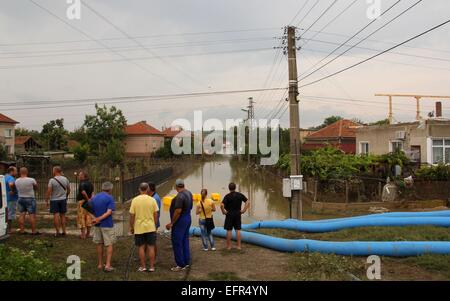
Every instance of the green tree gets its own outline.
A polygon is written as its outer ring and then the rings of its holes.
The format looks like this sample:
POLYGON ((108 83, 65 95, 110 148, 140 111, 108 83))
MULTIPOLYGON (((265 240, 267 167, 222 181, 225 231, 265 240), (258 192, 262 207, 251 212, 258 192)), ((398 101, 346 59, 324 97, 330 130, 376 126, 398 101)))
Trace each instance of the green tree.
POLYGON ((60 150, 64 149, 67 145, 67 140, 66 138, 67 132, 64 127, 64 119, 57 119, 49 122, 43 125, 43 128, 41 132, 41 136, 45 144, 49 150, 60 150))
POLYGON ((96 115, 86 115, 83 127, 87 138, 87 143, 91 152, 100 157, 102 161, 112 167, 115 167, 123 161, 125 152, 123 141, 125 137, 124 129, 127 122, 121 110, 120 110, 113 106, 109 108, 105 106, 101 107, 96 104, 96 115))
POLYGON ((0 160, 6 160, 8 158, 8 154, 6 148, 4 144, 0 144, 0 160))
POLYGON ((370 125, 389 125, 390 123, 389 119, 382 119, 384 120, 380 120, 369 124, 370 125))
POLYGON ((117 139, 113 139, 107 144, 105 149, 102 153, 100 157, 103 163, 110 165, 108 166, 112 168, 113 168, 123 163, 125 155, 125 149, 122 141, 117 139))
POLYGON ((174 154, 173 153, 171 147, 171 140, 166 140, 164 143, 164 147, 161 148, 157 150, 154 154, 155 157, 160 158, 168 158, 173 157, 174 154))
POLYGON ((69 139, 74 140, 81 144, 87 144, 88 142, 88 138, 86 133, 86 129, 83 127, 79 127, 81 128, 78 128, 68 134, 69 139))
POLYGON ((330 116, 326 118, 325 118, 322 124, 316 127, 311 128, 314 129, 318 130, 326 127, 338 121, 343 119, 344 118, 340 116, 336 116, 332 115, 334 116, 330 116))
POLYGON ((83 164, 87 161, 89 153, 89 145, 85 144, 75 146, 72 150, 72 151, 74 155, 74 159, 81 164, 83 164))

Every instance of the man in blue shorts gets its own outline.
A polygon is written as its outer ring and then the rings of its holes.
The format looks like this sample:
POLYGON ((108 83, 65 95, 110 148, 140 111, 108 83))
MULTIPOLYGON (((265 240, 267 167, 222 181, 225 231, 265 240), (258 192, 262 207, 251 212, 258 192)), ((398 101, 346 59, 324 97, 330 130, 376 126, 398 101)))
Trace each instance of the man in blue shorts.
POLYGON ((7 221, 7 230, 10 235, 12 231, 12 223, 15 218, 16 214, 17 203, 18 197, 17 191, 15 187, 15 182, 17 174, 17 169, 15 166, 11 166, 8 168, 8 172, 5 176, 6 187, 7 203, 8 214, 7 221))

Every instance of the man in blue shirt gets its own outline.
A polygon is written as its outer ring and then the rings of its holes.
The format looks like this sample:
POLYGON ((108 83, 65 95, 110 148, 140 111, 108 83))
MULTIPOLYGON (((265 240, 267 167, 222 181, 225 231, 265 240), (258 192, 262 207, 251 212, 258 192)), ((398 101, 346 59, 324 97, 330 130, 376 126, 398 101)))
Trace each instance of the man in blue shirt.
POLYGON ((5 176, 6 189, 7 201, 8 216, 7 219, 7 229, 9 234, 11 234, 12 230, 12 222, 15 218, 17 205, 18 195, 17 191, 15 187, 15 182, 17 174, 17 169, 15 166, 11 166, 8 168, 8 172, 5 176))
POLYGON ((98 269, 103 269, 103 263, 104 247, 106 247, 106 263, 104 267, 104 272, 111 272, 115 269, 111 265, 111 260, 113 252, 113 245, 116 241, 116 239, 112 215, 115 210, 115 201, 112 196, 113 184, 110 182, 106 182, 102 184, 102 191, 93 197, 90 202, 95 218, 92 222, 95 226, 94 229, 93 242, 97 244, 98 265, 98 269))

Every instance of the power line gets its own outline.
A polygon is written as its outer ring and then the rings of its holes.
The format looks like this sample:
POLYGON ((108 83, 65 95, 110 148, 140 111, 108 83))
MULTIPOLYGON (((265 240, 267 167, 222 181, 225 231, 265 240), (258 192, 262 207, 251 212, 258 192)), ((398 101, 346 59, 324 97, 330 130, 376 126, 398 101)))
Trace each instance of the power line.
POLYGON ((171 66, 186 77, 190 79, 192 81, 200 84, 203 85, 203 83, 196 78, 195 78, 171 62, 166 60, 151 50, 141 43, 141 42, 130 35, 125 31, 115 24, 102 14, 96 10, 86 2, 83 5, 86 7, 97 16, 103 20, 130 40, 134 42, 140 47, 144 50, 158 59, 165 64, 171 66))
POLYGON ((17 110, 51 108, 65 107, 64 103, 69 104, 76 103, 70 106, 78 106, 91 105, 97 102, 108 104, 115 103, 126 103, 146 101, 167 100, 180 98, 213 96, 233 94, 250 93, 263 91, 276 90, 285 90, 288 88, 280 87, 278 88, 250 89, 244 90, 230 90, 220 91, 202 92, 178 94, 147 95, 141 96, 126 96, 114 97, 98 98, 76 99, 64 99, 48 101, 49 100, 31 100, 16 102, 0 102, 0 107, 7 106, 16 106, 15 108, 9 108, 1 109, 6 111, 17 110), (44 105, 49 103, 53 106, 43 107, 39 107, 39 105, 44 105), (17 106, 23 106, 24 105, 31 105, 28 107, 23 107, 17 108, 17 106), (59 106, 55 106, 52 104, 64 104, 59 106))
MULTIPOLYGON (((387 64, 391 64, 408 66, 418 68, 424 68, 434 70, 441 70, 450 71, 450 68, 432 66, 420 64, 412 63, 407 63, 390 60, 381 59, 377 59, 377 61, 382 62, 387 64)), ((326 51, 309 48, 303 48, 302 50, 307 52, 320 53, 329 53, 326 51)), ((347 55, 347 57, 360 58, 364 58, 363 56, 349 55, 347 55)), ((377 50, 375 51, 379 51, 381 50, 377 50)))
MULTIPOLYGON (((183 33, 150 35, 133 36, 133 38, 138 39, 158 38, 162 37, 181 36, 204 35, 208 35, 230 33, 252 32, 265 31, 273 31, 281 29, 275 26, 274 28, 260 28, 252 29, 230 30, 219 31, 201 32, 183 33)), ((56 41, 50 42, 43 42, 45 41, 37 42, 30 42, 10 43, 6 43, 0 44, 0 47, 21 46, 47 45, 68 44, 90 42, 105 41, 113 41, 128 40, 128 38, 118 37, 114 38, 89 39, 79 40, 56 41)))
MULTIPOLYGON (((424 47, 410 46, 406 45, 403 47, 407 48, 419 50, 424 50, 429 51, 446 53, 450 53, 450 49, 438 49, 434 48, 424 47)), ((346 38, 352 37, 349 35, 333 32, 318 31, 310 30, 310 32, 314 32, 319 34, 322 35, 328 35, 346 38)), ((393 42, 384 41, 373 39, 367 39, 366 41, 368 42, 392 45, 396 43, 393 42)), ((352 39, 358 40, 362 40, 362 38, 355 37, 352 39)), ((304 39, 302 40, 306 40, 308 39, 304 39)))
MULTIPOLYGON (((337 15, 332 19, 325 25, 319 30, 315 32, 315 34, 309 39, 314 39, 315 37, 321 33, 329 26, 333 23, 346 12, 356 3, 359 1, 357 0, 355 0, 352 2, 346 7, 337 15)), ((306 40, 306 44, 305 42, 301 47, 303 47, 307 45, 309 41, 310 40, 306 40)))
MULTIPOLYGON (((84 54, 92 54, 108 52, 110 51, 102 47, 91 48, 67 49, 31 51, 22 51, 0 52, 0 59, 33 58, 31 57, 62 56, 84 54), (2 55, 19 55, 17 56, 4 56, 2 55)), ((206 41, 162 44, 148 44, 144 46, 154 49, 165 49, 170 48, 208 46, 213 46, 223 44, 248 43, 249 42, 259 42, 273 40, 275 37, 257 37, 255 38, 233 39, 206 41)), ((116 47, 110 47, 115 50, 126 51, 132 51, 141 50, 141 47, 129 46, 120 46, 116 47)))
MULTIPOLYGON (((88 61, 68 62, 46 63, 27 64, 9 65, 0 65, 0 70, 15 69, 31 68, 52 67, 74 66, 79 65, 87 65, 107 63, 121 62, 125 61, 130 62, 144 60, 151 60, 158 59, 153 56, 148 56, 144 57, 135 57, 131 58, 127 57, 123 59, 112 59, 92 60, 88 61)), ((188 57, 203 56, 221 54, 229 54, 238 53, 253 52, 273 50, 273 48, 254 48, 252 49, 245 49, 225 51, 208 52, 188 54, 170 55, 164 56, 164 58, 177 58, 188 57)))
MULTIPOLYGON (((299 82, 309 77, 333 62, 347 53, 351 50, 356 47, 369 38, 396 20, 422 2, 424 0, 419 0, 402 12, 374 31, 372 32, 360 41, 353 45, 349 48, 321 66, 308 74, 299 79, 299 82)), ((341 48, 344 46, 338 46, 341 48)))
POLYGON ((310 1, 311 0, 307 0, 301 7, 293 18, 289 23, 289 25, 291 25, 301 13, 310 1))
POLYGON ((315 7, 319 4, 319 0, 316 0, 316 1, 313 5, 307 12, 303 18, 301 19, 297 25, 298 28, 300 25, 307 17, 315 7))
POLYGON ((120 57, 124 60, 136 66, 145 72, 157 77, 173 86, 183 89, 184 88, 173 82, 153 72, 131 60, 119 52, 116 51, 101 41, 97 40, 85 32, 76 27, 69 22, 62 18, 57 15, 45 7, 39 4, 34 0, 28 0, 33 4, 46 12, 71 28, 89 39, 94 41, 109 50, 113 53, 120 57))
MULTIPOLYGON (((352 36, 344 42, 340 46, 336 48, 330 53, 319 61, 313 66, 299 76, 300 77, 304 76, 302 75, 309 72, 322 62, 328 58, 341 48, 343 47, 343 44, 345 44, 352 40, 352 39, 358 35, 371 25, 377 21, 377 19, 374 19, 366 25, 359 30, 352 36)), ((381 17, 392 9, 402 1, 398 0, 392 5, 380 14, 380 18, 381 17)))
POLYGON ((353 68, 363 64, 366 62, 371 60, 388 52, 399 47, 412 41, 439 28, 449 23, 450 23, 450 20, 448 20, 444 22, 427 30, 392 47, 372 56, 364 60, 345 68, 333 73, 329 75, 304 85, 300 86, 300 88, 306 87, 322 81, 328 78, 332 77, 349 70, 353 68))
MULTIPOLYGON (((389 53, 401 56, 411 57, 430 60, 443 61, 450 62, 450 59, 446 58, 430 56, 418 55, 401 52, 393 52, 395 51, 389 53)), ((360 47, 348 44, 343 45, 347 47, 351 47, 354 49, 359 49, 364 50, 375 51, 377 52, 382 50, 368 47, 360 47)), ((309 41, 327 44, 334 45, 340 45, 340 43, 321 40, 311 39, 306 39, 309 41)))
MULTIPOLYGON (((337 2, 337 0, 334 0, 319 16, 304 32, 303 34, 305 34, 325 15, 337 2)), ((300 37, 301 39, 301 36, 300 37)))

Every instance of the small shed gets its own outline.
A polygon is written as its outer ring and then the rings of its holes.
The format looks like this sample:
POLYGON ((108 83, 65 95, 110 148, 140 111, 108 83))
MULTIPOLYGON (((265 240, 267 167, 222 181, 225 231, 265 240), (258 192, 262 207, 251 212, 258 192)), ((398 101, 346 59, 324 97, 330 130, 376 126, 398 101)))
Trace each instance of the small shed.
POLYGON ((24 154, 29 153, 35 150, 41 149, 42 147, 39 143, 34 140, 33 137, 29 136, 16 136, 15 139, 15 152, 18 154, 24 154))

